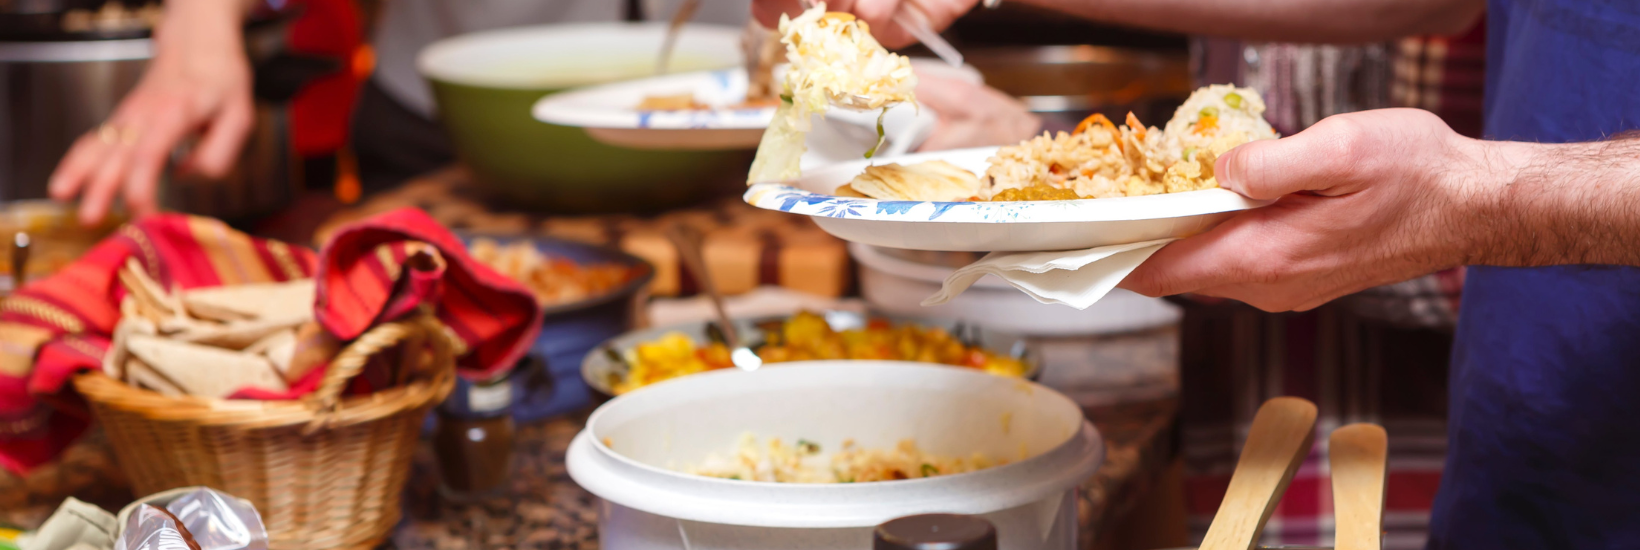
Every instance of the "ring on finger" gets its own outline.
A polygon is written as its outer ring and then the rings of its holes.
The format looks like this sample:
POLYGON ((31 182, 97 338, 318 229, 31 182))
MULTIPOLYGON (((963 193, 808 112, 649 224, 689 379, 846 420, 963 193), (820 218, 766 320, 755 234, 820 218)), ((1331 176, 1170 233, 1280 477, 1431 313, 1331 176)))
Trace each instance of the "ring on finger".
POLYGON ((105 144, 131 145, 137 142, 138 134, 134 129, 110 123, 104 123, 96 128, 94 132, 97 138, 105 144))

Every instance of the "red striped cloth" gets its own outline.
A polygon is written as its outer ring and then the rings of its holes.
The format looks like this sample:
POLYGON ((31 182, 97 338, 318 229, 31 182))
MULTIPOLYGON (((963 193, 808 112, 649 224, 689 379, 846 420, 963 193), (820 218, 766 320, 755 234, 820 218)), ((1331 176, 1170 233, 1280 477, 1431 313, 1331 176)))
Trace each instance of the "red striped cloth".
MULTIPOLYGON (((155 216, 125 227, 60 272, 26 286, 0 304, 0 466, 21 474, 54 458, 83 432, 90 418, 68 389, 67 380, 80 371, 99 368, 126 293, 116 274, 133 257, 159 284, 181 289, 319 278, 316 317, 327 330, 348 341, 376 324, 392 321, 426 303, 466 346, 458 365, 462 375, 482 379, 509 368, 526 352, 541 324, 540 309, 527 289, 471 259, 460 241, 421 211, 407 209, 382 214, 339 231, 321 254, 282 242, 252 238, 216 220, 178 215, 155 216)), ((283 394, 245 390, 237 398, 289 399, 312 391, 324 369, 318 369, 283 394)))

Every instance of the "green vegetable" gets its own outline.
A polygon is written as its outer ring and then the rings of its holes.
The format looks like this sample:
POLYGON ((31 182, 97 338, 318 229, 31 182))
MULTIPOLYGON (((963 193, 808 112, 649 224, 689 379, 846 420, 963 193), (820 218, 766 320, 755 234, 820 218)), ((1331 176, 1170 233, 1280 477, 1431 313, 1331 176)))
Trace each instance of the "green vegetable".
POLYGON ((799 451, 808 454, 816 454, 820 452, 821 448, 819 444, 803 439, 799 439, 796 444, 799 451))
POLYGON ((1218 111, 1216 107, 1212 106, 1208 106, 1201 109, 1199 116, 1203 118, 1212 117, 1218 117, 1218 111))
POLYGON ((1187 161, 1191 159, 1195 151, 1195 147, 1187 147, 1183 152, 1182 159, 1187 161))
POLYGON ((930 464, 924 463, 921 467, 921 472, 924 477, 929 477, 940 474, 938 468, 930 464))
POLYGON ((872 158, 885 141, 884 119, 889 108, 885 107, 881 112, 877 120, 876 129, 878 136, 878 142, 869 150, 864 154, 864 158, 868 159, 872 158))
POLYGON ((732 475, 727 479, 736 480, 742 480, 742 478, 738 475, 732 475))
POLYGON ((791 93, 786 93, 779 96, 784 103, 789 104, 793 102, 793 97, 791 93))
POLYGON ((1230 107, 1234 109, 1241 109, 1243 98, 1237 92, 1232 92, 1224 96, 1224 102, 1230 107))

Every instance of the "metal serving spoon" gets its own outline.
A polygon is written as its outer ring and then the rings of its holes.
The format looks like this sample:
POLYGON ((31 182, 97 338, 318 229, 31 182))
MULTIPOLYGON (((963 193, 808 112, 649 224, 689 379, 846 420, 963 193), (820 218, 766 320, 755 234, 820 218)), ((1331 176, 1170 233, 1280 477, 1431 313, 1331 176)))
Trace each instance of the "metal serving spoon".
POLYGON ((761 367, 763 362, 754 351, 744 345, 732 320, 728 315, 723 304, 723 300, 706 268, 701 248, 703 236, 694 228, 682 223, 675 223, 668 227, 667 234, 677 250, 685 268, 691 273, 700 288, 710 299, 718 318, 718 324, 723 331, 724 343, 731 351, 731 362, 738 368, 748 371, 756 370, 761 367))
POLYGON ((691 20, 701 4, 701 0, 683 0, 674 13, 664 38, 657 65, 656 75, 663 75, 667 74, 672 53, 682 28, 691 20))

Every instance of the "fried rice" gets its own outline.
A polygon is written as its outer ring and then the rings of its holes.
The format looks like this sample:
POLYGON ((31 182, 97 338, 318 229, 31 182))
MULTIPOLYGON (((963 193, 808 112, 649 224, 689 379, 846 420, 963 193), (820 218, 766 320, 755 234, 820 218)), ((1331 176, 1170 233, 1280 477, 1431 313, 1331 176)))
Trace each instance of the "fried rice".
POLYGON ((840 450, 827 457, 819 444, 803 440, 789 446, 777 438, 771 438, 766 445, 760 445, 756 436, 748 433, 740 436, 736 451, 728 455, 713 454, 700 463, 684 470, 691 474, 736 480, 785 483, 850 483, 914 479, 971 472, 1007 463, 978 454, 965 458, 933 455, 920 451, 914 440, 902 439, 894 449, 870 449, 859 447, 851 440, 842 441, 840 450))
POLYGON ((1006 191, 1041 187, 1072 190, 1082 198, 1102 198, 1162 194, 1218 187, 1212 168, 1219 155, 1235 147, 1254 140, 1278 137, 1262 116, 1265 106, 1255 89, 1216 85, 1198 89, 1177 111, 1164 130, 1145 126, 1130 112, 1124 125, 1118 127, 1099 115, 1092 116, 1073 133, 1044 134, 1012 146, 1002 147, 990 160, 979 198, 990 199, 1006 191))

